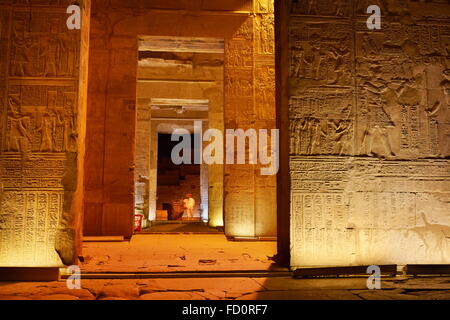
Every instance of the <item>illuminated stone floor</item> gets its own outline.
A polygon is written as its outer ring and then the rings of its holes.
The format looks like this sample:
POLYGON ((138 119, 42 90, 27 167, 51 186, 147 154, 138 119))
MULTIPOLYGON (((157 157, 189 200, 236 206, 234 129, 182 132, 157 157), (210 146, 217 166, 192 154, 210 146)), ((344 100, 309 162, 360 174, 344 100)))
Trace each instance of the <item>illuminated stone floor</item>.
POLYGON ((380 290, 367 290, 366 278, 315 279, 293 279, 288 276, 276 277, 255 277, 251 276, 210 278, 161 278, 143 279, 134 278, 133 273, 146 272, 194 271, 216 271, 277 270, 269 258, 276 253, 276 242, 228 242, 223 235, 173 235, 147 234, 134 236, 131 242, 87 242, 83 245, 85 262, 82 266, 82 273, 129 272, 128 279, 81 279, 81 290, 68 290, 65 280, 54 282, 0 282, 0 300, 20 299, 47 300, 129 300, 215 300, 219 299, 230 300, 260 299, 264 300, 279 299, 310 300, 357 300, 396 299, 400 300, 441 299, 450 300, 450 277, 396 278, 384 278, 380 290))
POLYGON ((134 236, 130 242, 84 242, 83 247, 84 264, 81 265, 83 272, 156 272, 179 271, 206 271, 243 270, 270 270, 274 269, 272 258, 276 253, 276 241, 270 241, 228 241, 223 234, 140 234, 134 236))
POLYGON ((68 290, 65 281, 42 283, 31 282, 13 283, 0 282, 0 300, 20 299, 63 300, 121 300, 125 299, 142 300, 219 300, 272 299, 319 300, 374 300, 378 299, 419 300, 450 300, 450 278, 423 278, 405 279, 399 278, 382 280, 382 290, 366 290, 366 279, 361 278, 345 279, 309 279, 297 280, 286 277, 278 278, 212 278, 156 279, 102 280, 81 280, 81 290, 68 290))
POLYGON ((182 220, 180 221, 160 221, 147 228, 143 229, 141 233, 186 233, 220 234, 224 233, 215 228, 208 227, 207 224, 201 222, 191 221, 187 222, 182 220))

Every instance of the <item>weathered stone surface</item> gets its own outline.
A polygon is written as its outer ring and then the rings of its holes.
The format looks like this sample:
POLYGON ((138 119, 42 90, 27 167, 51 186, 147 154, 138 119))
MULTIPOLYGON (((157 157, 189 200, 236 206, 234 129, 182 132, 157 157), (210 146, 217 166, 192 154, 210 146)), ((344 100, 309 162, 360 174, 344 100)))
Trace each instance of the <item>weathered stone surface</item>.
POLYGON ((450 263, 450 164, 448 160, 450 153, 450 103, 448 94, 450 9, 449 4, 433 2, 402 1, 398 7, 396 1, 382 2, 382 30, 368 30, 367 25, 366 2, 312 0, 291 2, 291 18, 289 24, 289 91, 291 207, 291 266, 327 266, 369 264, 450 263))
POLYGON ((431 278, 424 279, 393 278, 388 280, 398 282, 398 288, 385 288, 386 280, 382 280, 382 290, 369 290, 362 288, 355 290, 355 281, 360 279, 332 279, 300 280, 281 278, 223 278, 217 279, 205 278, 165 279, 91 280, 86 279, 81 282, 82 290, 72 290, 64 289, 66 285, 65 281, 46 283, 0 283, 0 300, 18 300, 71 299, 90 300, 95 298, 99 300, 130 300, 181 299, 196 300, 211 299, 238 300, 259 299, 263 300, 282 299, 305 300, 315 299, 320 300, 334 300, 365 299, 369 300, 382 299, 410 300, 429 299, 449 299, 449 290, 441 286, 443 281, 448 283, 449 278, 431 278), (128 287, 128 290, 118 290, 114 292, 115 296, 106 296, 83 294, 87 292, 98 293, 108 287, 128 287), (139 290, 140 296, 130 296, 130 290, 139 290), (411 288, 418 282, 422 282, 422 287, 411 288), (286 285, 287 281, 292 281, 292 287, 286 285), (322 286, 317 284, 323 281, 327 282, 322 286), (302 283, 296 287, 295 283, 302 283))
POLYGON ((131 299, 139 296, 139 289, 136 287, 131 286, 124 284, 125 285, 113 284, 115 285, 110 285, 104 286, 98 294, 97 296, 101 298, 102 299, 113 297, 118 297, 131 299))
POLYGON ((69 295, 59 294, 55 294, 53 295, 43 296, 42 295, 41 300, 79 300, 79 298, 75 296, 69 295))
POLYGON ((85 102, 87 55, 90 1, 81 1, 84 31, 68 30, 66 24, 67 16, 66 12, 68 1, 56 1, 42 1, 38 4, 28 4, 26 11, 20 4, 2 3, 0 7, 0 86, 1 108, 0 129, 1 133, 0 154, 0 266, 57 266, 74 263, 79 248, 80 224, 82 201, 83 177, 85 102))
POLYGON ((141 300, 205 300, 205 298, 197 293, 181 292, 156 292, 154 293, 145 294, 141 296, 140 297, 141 300))
POLYGON ((347 291, 341 290, 328 290, 324 292, 323 291, 309 290, 287 290, 285 291, 271 291, 259 292, 245 295, 237 298, 236 300, 362 300, 358 296, 354 294, 347 291))
POLYGON ((267 241, 242 243, 238 242, 228 241, 223 234, 210 234, 206 235, 196 234, 145 234, 133 236, 130 242, 108 243, 99 243, 91 242, 83 244, 84 261, 81 265, 82 270, 90 272, 161 272, 184 271, 204 271, 245 270, 270 270, 274 263, 267 257, 276 254, 276 243, 267 241), (202 263, 198 261, 205 261, 211 263, 202 263), (108 251, 108 255, 103 254, 108 251))

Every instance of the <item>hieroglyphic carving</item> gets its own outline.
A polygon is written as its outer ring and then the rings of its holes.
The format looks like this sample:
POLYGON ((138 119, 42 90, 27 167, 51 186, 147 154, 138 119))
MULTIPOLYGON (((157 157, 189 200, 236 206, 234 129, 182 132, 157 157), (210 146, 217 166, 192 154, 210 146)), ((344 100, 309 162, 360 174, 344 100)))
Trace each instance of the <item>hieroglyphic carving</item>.
POLYGON ((79 42, 79 32, 68 32, 66 25, 66 0, 49 1, 41 1, 37 4, 30 1, 15 1, 13 5, 19 4, 19 7, 7 7, 6 16, 0 9, 0 46, 2 57, 0 64, 0 78, 4 79, 0 84, 2 116, 1 128, 2 134, 0 149, 0 266, 61 266, 62 261, 68 262, 75 246, 74 239, 68 239, 75 234, 71 219, 67 219, 68 207, 63 206, 68 194, 73 194, 73 189, 68 190, 66 185, 72 185, 77 176, 68 174, 76 165, 75 154, 77 150, 78 84, 79 42), (65 243, 62 250, 57 243, 65 243), (27 5, 26 11, 20 5, 27 5), (10 27, 5 21, 11 20, 10 27))
POLYGON ((307 85, 317 85, 321 84, 336 85, 351 85, 352 59, 352 47, 351 34, 349 25, 341 23, 325 23, 315 24, 305 23, 300 20, 296 20, 291 27, 290 40, 291 62, 290 74, 292 83, 295 88, 307 85))
POLYGON ((37 189, 41 188, 47 190, 62 190, 61 180, 64 172, 64 156, 56 154, 52 156, 43 154, 30 156, 29 158, 25 160, 15 153, 4 153, 2 156, 2 176, 1 180, 6 191, 7 190, 16 190, 26 188, 32 188, 37 189))
POLYGON ((256 6, 255 11, 261 13, 274 13, 274 0, 256 0, 255 2, 254 0, 255 6, 256 6))
POLYGON ((331 2, 327 0, 308 0, 304 1, 300 0, 292 0, 292 12, 296 14, 312 15, 331 16, 348 17, 350 13, 351 5, 351 1, 345 0, 338 0, 331 2))
POLYGON ((362 21, 357 24, 356 41, 356 71, 358 87, 358 148, 360 154, 407 158, 419 156, 443 156, 448 155, 445 145, 446 126, 448 114, 447 108, 441 108, 446 95, 434 89, 445 81, 446 53, 444 43, 446 27, 420 24, 408 26, 396 23, 386 23, 380 32, 367 33, 362 21))
POLYGON ((239 28, 234 34, 233 36, 233 40, 253 40, 253 19, 246 19, 239 28))
POLYGON ((225 54, 226 54, 227 64, 230 67, 238 68, 251 67, 253 66, 253 49, 251 45, 251 42, 247 41, 230 41, 226 47, 225 54))
POLYGON ((404 163, 397 161, 384 162, 379 160, 334 158, 295 157, 291 160, 292 180, 292 189, 291 202, 293 215, 292 238, 299 245, 294 251, 293 261, 301 261, 301 265, 309 266, 318 265, 341 265, 358 264, 374 260, 378 263, 391 261, 395 257, 397 263, 409 263, 426 259, 435 263, 442 263, 450 259, 449 243, 446 237, 450 229, 449 225, 450 173, 450 165, 444 161, 435 162, 427 161, 409 162, 407 171, 404 163))
POLYGON ((275 54, 275 41, 274 26, 275 28, 274 20, 274 16, 266 14, 261 14, 256 16, 255 20, 256 24, 256 44, 257 48, 256 52, 259 54, 275 54))
POLYGON ((275 67, 272 65, 257 65, 255 69, 255 99, 256 107, 258 111, 256 115, 259 119, 275 119, 275 67))
POLYGON ((64 189, 61 183, 64 174, 65 162, 65 155, 55 155, 35 154, 24 160, 18 153, 4 153, 0 158, 0 182, 4 188, 1 199, 0 224, 1 233, 0 250, 0 266, 14 265, 35 266, 53 264, 58 264, 60 260, 54 248, 57 232, 60 225, 63 203, 64 189))
POLYGON ((55 14, 35 12, 32 14, 28 12, 15 12, 13 17, 11 54, 10 63, 10 76, 25 77, 72 77, 76 76, 78 59, 77 34, 73 33, 64 32, 67 28, 65 23, 67 19, 63 15, 56 13, 55 14))
POLYGON ((254 236, 255 228, 254 222, 255 224, 254 181, 253 177, 254 173, 253 166, 249 165, 227 165, 225 168, 225 178, 224 185, 227 191, 224 195, 224 210, 225 214, 224 219, 226 231, 225 229, 226 235, 239 236, 254 236), (246 181, 245 186, 239 181, 246 181))
POLYGON ((63 192, 58 193, 34 192, 14 192, 4 191, 3 198, 1 204, 1 214, 0 223, 2 231, 0 245, 0 264, 3 266, 17 266, 18 264, 26 266, 45 266, 49 264, 58 264, 59 258, 57 253, 54 248, 55 241, 60 219, 60 213, 62 212, 63 192))
MULTIPOLYGON (((272 129, 275 125, 275 101, 274 28, 273 1, 255 1, 254 9, 257 14, 247 20, 226 44, 225 57, 225 129, 231 129, 241 128, 245 130, 251 128, 272 129)), ((266 206, 267 199, 275 199, 275 177, 256 179, 255 172, 259 172, 254 165, 240 166, 236 167, 228 165, 224 168, 225 177, 224 204, 226 234, 232 236, 272 236, 275 231, 275 205, 266 206)))
POLYGON ((225 120, 230 119, 237 121, 248 119, 248 117, 254 117, 253 94, 254 77, 253 76, 254 53, 253 34, 253 19, 247 19, 236 32, 231 40, 226 42, 225 47, 225 75, 224 79, 225 103, 225 120))
POLYGON ((77 129, 76 124, 76 109, 77 103, 76 90, 74 87, 33 85, 11 85, 8 97, 8 114, 6 135, 7 139, 4 151, 29 152, 59 152, 72 151, 76 150, 77 129))
POLYGON ((353 96, 352 91, 346 88, 332 89, 311 89, 299 96, 291 97, 290 108, 290 116, 291 154, 353 154, 354 127, 354 119, 353 96))
POLYGON ((253 80, 251 69, 246 70, 246 69, 237 70, 231 71, 226 72, 226 93, 231 97, 240 97, 247 98, 253 96, 253 80))
POLYGON ((448 97, 450 56, 450 35, 448 20, 442 19, 448 12, 448 4, 433 1, 432 7, 419 1, 359 1, 353 4, 354 11, 339 16, 333 2, 324 0, 308 1, 293 1, 290 29, 290 95, 289 109, 290 125, 291 215, 292 265, 299 266, 352 265, 382 263, 448 263, 450 259, 450 206, 450 165, 448 160, 438 160, 449 156, 450 118, 448 97), (369 31, 366 24, 368 5, 379 5, 383 11, 382 29, 369 31), (350 137, 339 140, 339 133, 348 130, 350 137), (345 17, 356 17, 352 25, 345 17), (348 119, 345 106, 351 111, 348 119), (336 157, 332 155, 347 155, 347 157, 336 157), (331 100, 334 91, 337 99, 331 100), (420 158, 435 158, 426 161, 420 158))

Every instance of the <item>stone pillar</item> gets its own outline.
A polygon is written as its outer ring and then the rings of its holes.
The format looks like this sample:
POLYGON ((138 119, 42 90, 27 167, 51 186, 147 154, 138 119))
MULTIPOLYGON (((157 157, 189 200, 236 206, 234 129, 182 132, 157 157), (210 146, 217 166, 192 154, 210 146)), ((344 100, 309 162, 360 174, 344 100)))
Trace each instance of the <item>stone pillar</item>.
MULTIPOLYGON (((274 0, 260 0, 255 3, 255 9, 256 16, 254 20, 255 29, 254 34, 255 39, 254 44, 254 81, 255 125, 255 129, 267 129, 269 136, 267 141, 270 146, 271 130, 276 128, 275 99, 275 33, 274 0)), ((277 236, 277 228, 276 181, 276 175, 261 175, 260 170, 263 165, 258 165, 255 169, 255 236, 260 237, 277 236)))
POLYGON ((208 178, 208 165, 204 164, 202 164, 200 168, 200 207, 201 217, 200 215, 201 220, 206 221, 208 220, 208 191, 209 187, 208 178))
POLYGON ((0 5, 0 91, 2 114, 1 123, 0 177, 0 266, 25 267, 55 267, 74 264, 81 248, 81 226, 83 199, 83 173, 86 107, 87 50, 88 46, 90 1, 82 1, 82 30, 67 30, 66 21, 69 16, 66 12, 67 7, 64 1, 58 1, 59 5, 55 5, 53 1, 41 1, 39 5, 6 4, 13 1, 3 1, 0 5))
POLYGON ((152 198, 152 189, 150 188, 150 184, 156 183, 156 175, 154 180, 153 177, 153 170, 150 164, 151 160, 155 151, 154 140, 154 134, 151 125, 151 111, 148 99, 141 101, 138 97, 136 132, 136 148, 139 148, 136 154, 135 187, 135 213, 144 214, 143 227, 147 227, 149 218, 149 213, 154 213, 155 208, 151 207, 153 203, 151 200, 149 203, 149 197, 154 200, 157 198, 152 198))
MULTIPOLYGON (((225 69, 225 129, 255 129, 258 133, 261 128, 269 130, 276 128, 275 117, 275 85, 274 14, 273 1, 267 0, 260 0, 253 3, 253 15, 243 22, 240 28, 226 42, 225 69)), ((225 232, 228 237, 263 237, 276 235, 276 175, 264 176, 260 174, 261 165, 244 164, 227 164, 225 168, 225 188, 224 192, 225 214, 225 232)))
POLYGON ((315 266, 427 263, 448 263, 450 259, 448 235, 450 231, 450 197, 449 126, 450 108, 443 89, 449 85, 449 4, 406 1, 400 6, 397 2, 383 2, 381 30, 369 30, 366 23, 369 16, 366 12, 369 3, 362 1, 325 1, 291 1, 289 28, 290 71, 289 78, 289 107, 286 103, 280 107, 289 108, 290 126, 291 243, 291 263, 292 267, 315 266))
POLYGON ((149 181, 149 214, 148 219, 151 221, 156 219, 157 197, 157 181, 158 159, 158 122, 151 121, 150 146, 150 158, 149 181))
MULTIPOLYGON (((224 227, 224 165, 220 164, 212 164, 208 166, 208 210, 209 226, 214 227, 224 227)), ((223 73, 221 73, 222 79, 217 79, 216 87, 208 89, 204 94, 204 98, 209 99, 209 111, 208 128, 220 129, 223 133, 224 125, 224 104, 223 73)))
POLYGON ((95 1, 92 8, 92 29, 91 36, 89 77, 87 142, 88 150, 86 161, 86 204, 84 224, 87 235, 121 235, 127 238, 131 237, 133 230, 134 202, 134 172, 135 150, 136 109, 137 37, 133 30, 114 29, 121 17, 109 16, 105 10, 115 10, 102 1, 95 1))

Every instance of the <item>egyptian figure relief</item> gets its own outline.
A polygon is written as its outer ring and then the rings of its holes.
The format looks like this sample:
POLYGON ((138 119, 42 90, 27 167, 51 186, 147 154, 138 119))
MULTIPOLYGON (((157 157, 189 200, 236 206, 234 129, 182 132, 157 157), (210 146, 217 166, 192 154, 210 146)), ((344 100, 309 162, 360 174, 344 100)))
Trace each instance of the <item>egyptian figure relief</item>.
POLYGON ((354 126, 355 123, 354 118, 355 114, 353 104, 353 95, 351 90, 345 88, 327 89, 309 89, 302 96, 292 97, 290 103, 290 131, 291 139, 290 154, 334 154, 341 155, 353 153, 354 126))
POLYGON ((256 116, 262 120, 275 119, 275 67, 272 65, 267 65, 263 64, 257 66, 255 72, 255 100, 256 106, 259 110, 256 116))
POLYGON ((57 152, 76 151, 77 128, 76 123, 76 88, 70 87, 24 86, 11 86, 8 98, 8 108, 6 130, 6 142, 3 150, 6 152, 21 152, 25 153, 36 152, 57 152))
POLYGON ((304 23, 300 20, 294 20, 290 34, 290 42, 291 64, 290 73, 291 83, 294 88, 294 95, 296 89, 307 86, 316 85, 348 85, 352 84, 352 42, 351 33, 347 24, 340 24, 322 23, 316 24, 304 23))
POLYGON ((72 77, 76 76, 76 66, 78 62, 77 41, 76 34, 72 33, 64 32, 65 24, 65 20, 59 13, 52 16, 37 13, 31 15, 28 13, 16 12, 13 20, 10 67, 10 76, 23 77, 72 77))
MULTIPOLYGON (((79 32, 68 32, 65 23, 65 8, 61 7, 61 13, 38 9, 32 5, 31 9, 27 11, 12 9, 11 27, 5 25, 5 15, 0 11, 0 46, 9 50, 2 50, 1 75, 7 77, 0 85, 2 109, 2 135, 0 153, 0 182, 2 189, 0 200, 0 266, 61 266, 61 259, 55 249, 56 240, 60 231, 68 227, 62 215, 65 213, 63 207, 65 190, 62 183, 68 166, 67 154, 77 152, 78 85, 79 39, 79 32)), ((67 1, 48 1, 50 5, 66 4, 67 1)))
POLYGON ((255 18, 256 28, 256 38, 257 54, 275 54, 275 45, 274 40, 275 42, 274 25, 275 27, 274 20, 274 16, 267 14, 260 14, 255 18))
POLYGON ((406 26, 386 23, 380 32, 368 33, 360 22, 360 30, 356 34, 356 79, 358 87, 358 132, 359 154, 389 157, 408 158, 422 156, 443 157, 448 156, 450 151, 446 145, 447 126, 449 114, 445 91, 442 87, 445 86, 448 54, 444 45, 447 41, 446 28, 441 26, 425 25, 406 26))
POLYGON ((241 121, 246 119, 254 117, 253 94, 253 85, 254 81, 253 72, 254 57, 253 36, 253 19, 250 18, 245 21, 235 33, 232 39, 226 41, 225 48, 225 68, 224 72, 225 76, 224 82, 225 96, 225 118, 232 117, 237 121, 241 121))
POLYGON ((326 1, 293 1, 290 29, 290 92, 289 107, 290 129, 291 215, 292 266, 360 265, 370 263, 448 263, 450 259, 450 206, 450 169, 449 165, 450 125, 449 100, 450 76, 449 21, 440 19, 446 13, 438 14, 439 19, 412 23, 399 20, 406 15, 412 19, 424 15, 423 4, 416 1, 391 2, 379 1, 369 2, 359 1, 354 13, 338 14, 338 7, 320 5, 326 1), (372 4, 378 4, 384 12, 382 30, 367 30, 365 9, 372 4), (355 17, 353 25, 347 17, 355 17))

